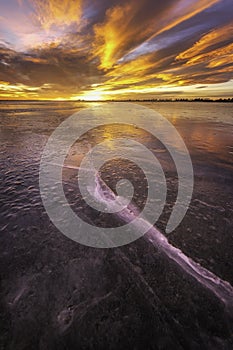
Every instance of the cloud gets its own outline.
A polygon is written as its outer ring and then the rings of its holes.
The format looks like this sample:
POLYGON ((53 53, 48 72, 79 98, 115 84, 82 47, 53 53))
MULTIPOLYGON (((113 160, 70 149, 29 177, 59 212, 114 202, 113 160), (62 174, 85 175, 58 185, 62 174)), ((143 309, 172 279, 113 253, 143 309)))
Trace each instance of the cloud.
MULTIPOLYGON (((19 95, 17 92, 19 86, 24 85, 33 87, 44 86, 50 86, 50 90, 43 91, 40 89, 37 90, 39 96, 45 97, 45 93, 51 97, 56 97, 56 91, 65 98, 68 98, 74 94, 77 94, 80 90, 85 88, 94 82, 99 82, 102 78, 99 71, 95 65, 88 61, 86 57, 81 50, 66 47, 64 48, 59 45, 53 44, 47 44, 36 48, 26 53, 21 53, 5 47, 0 47, 0 80, 7 82, 7 80, 12 87, 15 83, 16 89, 11 89, 12 95, 19 95)), ((21 90, 26 93, 31 90, 21 90)))
POLYGON ((177 60, 183 60, 187 59, 187 64, 191 64, 198 61, 208 57, 213 56, 214 57, 216 53, 222 55, 232 53, 232 43, 231 43, 233 35, 233 23, 216 29, 215 29, 206 34, 202 36, 200 40, 191 47, 177 56, 177 60))
POLYGON ((94 27, 95 37, 93 53, 99 57, 100 61, 100 67, 104 69, 112 68, 117 61, 125 55, 143 42, 157 35, 174 27, 183 21, 188 19, 219 1, 217 0, 208 1, 204 0, 194 1, 192 2, 185 0, 178 2, 174 0, 166 0, 158 2, 150 0, 131 0, 107 10, 104 23, 99 24, 94 27))
POLYGON ((43 93, 43 90, 48 90, 53 87, 52 86, 48 84, 43 84, 42 86, 38 86, 34 87, 27 85, 18 83, 16 84, 10 84, 9 82, 1 81, 0 82, 0 93, 3 99, 4 98, 10 98, 14 95, 14 98, 25 98, 25 96, 32 99, 37 97, 39 93, 43 93))
POLYGON ((43 28, 48 30, 54 25, 58 26, 69 25, 73 23, 79 23, 82 13, 82 0, 77 0, 73 1, 69 0, 30 0, 34 10, 34 15, 35 13, 34 19, 40 23, 43 28))

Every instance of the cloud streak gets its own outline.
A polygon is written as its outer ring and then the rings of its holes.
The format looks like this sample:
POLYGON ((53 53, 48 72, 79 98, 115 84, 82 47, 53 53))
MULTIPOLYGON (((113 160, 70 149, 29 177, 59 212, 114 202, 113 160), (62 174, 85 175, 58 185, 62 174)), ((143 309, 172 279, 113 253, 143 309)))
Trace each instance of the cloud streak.
MULTIPOLYGON (((79 24, 82 13, 82 0, 77 0, 73 1, 67 0, 30 0, 30 5, 31 3, 34 13, 34 19, 41 24, 44 29, 49 30, 53 26, 68 26, 72 24, 79 24)), ((23 0, 21 0, 21 4, 23 7, 23 0)))

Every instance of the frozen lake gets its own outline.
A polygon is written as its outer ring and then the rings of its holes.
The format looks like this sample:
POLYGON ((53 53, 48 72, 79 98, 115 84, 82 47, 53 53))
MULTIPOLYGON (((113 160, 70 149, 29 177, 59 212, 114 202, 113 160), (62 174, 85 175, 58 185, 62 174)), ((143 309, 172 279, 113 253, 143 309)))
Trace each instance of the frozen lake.
MULTIPOLYGON (((93 107, 95 103, 63 102, 0 102, 1 180, 0 186, 1 200, 0 272, 1 276, 1 339, 6 349, 60 349, 73 348, 79 344, 81 348, 102 348, 104 340, 110 349, 135 348, 171 349, 229 349, 232 345, 232 310, 227 310, 220 299, 191 276, 187 274, 146 240, 142 238, 122 248, 100 250, 82 246, 63 236, 50 221, 42 205, 39 188, 39 166, 42 153, 49 136, 59 124, 72 114, 84 108, 93 107)), ((156 225, 172 245, 180 249, 185 255, 228 283, 233 284, 233 103, 159 102, 141 104, 158 112, 170 121, 181 135, 190 153, 194 171, 194 192, 189 208, 183 221, 173 232, 166 234, 165 227, 176 199, 178 183, 176 169, 166 149, 149 133, 133 126, 134 122, 132 115, 132 125, 126 127, 123 114, 121 127, 112 124, 88 131, 71 149, 66 159, 63 174, 65 194, 74 211, 84 219, 100 227, 120 226, 123 222, 119 218, 110 214, 98 214, 84 203, 77 188, 77 169, 86 153, 97 143, 106 141, 106 153, 110 152, 114 138, 125 136, 145 145, 159 160, 166 175, 168 191, 166 205, 156 225)), ((143 208, 147 193, 147 186, 142 172, 134 164, 122 159, 113 159, 101 168, 100 176, 114 192, 117 181, 127 177, 135 187, 133 201, 139 209, 143 208)))

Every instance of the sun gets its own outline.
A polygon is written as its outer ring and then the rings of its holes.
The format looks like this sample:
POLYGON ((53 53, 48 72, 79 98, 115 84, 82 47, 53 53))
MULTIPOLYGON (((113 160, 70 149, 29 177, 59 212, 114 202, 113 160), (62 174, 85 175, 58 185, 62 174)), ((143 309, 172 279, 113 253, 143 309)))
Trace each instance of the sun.
POLYGON ((91 92, 86 92, 82 97, 83 100, 86 101, 101 101, 103 99, 102 92, 100 91, 89 91, 91 92))

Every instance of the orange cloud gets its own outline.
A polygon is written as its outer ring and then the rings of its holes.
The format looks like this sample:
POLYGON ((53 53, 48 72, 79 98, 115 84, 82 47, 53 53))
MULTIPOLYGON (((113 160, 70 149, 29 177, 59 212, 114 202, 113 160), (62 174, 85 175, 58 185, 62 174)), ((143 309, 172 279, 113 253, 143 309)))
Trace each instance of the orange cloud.
POLYGON ((193 3, 182 1, 183 7, 177 11, 177 3, 171 0, 160 2, 154 2, 147 0, 140 1, 131 0, 122 5, 119 5, 112 8, 108 9, 104 23, 99 24, 94 27, 95 38, 93 46, 93 52, 94 56, 98 56, 100 60, 100 69, 109 69, 113 67, 115 63, 127 53, 131 51, 143 42, 152 38, 161 33, 170 29, 192 17, 198 13, 218 2, 220 0, 198 0, 193 3))
POLYGON ((209 52, 198 55, 195 56, 189 59, 186 63, 186 65, 190 65, 207 62, 208 64, 207 66, 211 68, 219 66, 221 61, 225 64, 230 63, 228 64, 232 63, 233 45, 233 44, 229 44, 229 45, 213 50, 209 52), (218 64, 211 63, 213 62, 211 61, 215 62, 217 57, 218 64))
POLYGON ((24 61, 26 61, 34 63, 42 64, 46 64, 48 63, 47 59, 45 59, 37 57, 26 56, 25 58, 24 56, 24 61))
MULTIPOLYGON (((179 54, 176 58, 176 60, 185 62, 184 65, 189 66, 195 66, 202 65, 202 67, 206 67, 210 74, 213 69, 218 69, 213 76, 206 76, 204 81, 212 82, 216 82, 216 80, 223 81, 228 80, 225 78, 224 80, 224 74, 231 73, 233 72, 232 64, 233 58, 233 43, 229 43, 233 35, 233 24, 232 24, 216 29, 206 34, 197 42, 193 46, 187 50, 179 54), (220 72, 223 75, 220 79, 220 72), (224 41, 222 40, 224 37, 224 41)), ((191 76, 195 79, 196 73, 191 76)), ((199 77, 200 81, 204 78, 199 77)), ((198 67, 197 70, 198 73, 198 67)))
POLYGON ((45 90, 49 90, 52 86, 49 84, 44 84, 41 86, 34 86, 34 87, 19 83, 13 84, 8 83, 10 82, 0 81, 0 92, 1 98, 18 98, 23 99, 34 98, 38 98, 38 93, 42 92, 45 90))
MULTIPOLYGON (((186 0, 183 1, 184 7, 182 12, 178 11, 177 12, 173 17, 172 20, 167 23, 167 25, 163 25, 162 28, 155 34, 157 35, 162 33, 173 28, 179 24, 189 19, 194 16, 222 0, 199 0, 192 2, 194 3, 188 3, 187 1, 187 6, 185 6, 185 2, 186 0)), ((154 35, 150 38, 150 39, 154 37, 154 35)))
POLYGON ((30 0, 35 10, 35 17, 37 21, 41 24, 44 29, 48 30, 54 25, 61 26, 65 25, 69 25, 72 23, 78 23, 81 17, 82 11, 82 0, 77 0, 73 1, 67 0, 30 0))
MULTIPOLYGON (((211 47, 214 47, 214 45, 221 44, 223 37, 225 42, 228 39, 232 39, 233 35, 233 24, 229 24, 231 25, 224 26, 224 27, 213 30, 204 36, 190 48, 183 52, 178 55, 177 58, 179 60, 183 60, 188 59, 190 63, 194 62, 200 58, 208 56, 209 52, 213 52, 214 55, 215 50, 211 50, 211 47)), ((232 50, 232 47, 233 46, 229 45, 224 48, 220 48, 216 50, 224 54, 224 50, 226 55, 230 51, 228 50, 232 50)))
POLYGON ((136 10, 132 5, 132 3, 127 3, 121 6, 117 6, 107 11, 105 23, 99 24, 94 27, 95 36, 94 49, 94 54, 100 57, 101 62, 100 67, 106 69, 111 68, 117 59, 120 58, 120 47, 123 46, 126 41, 127 37, 130 37, 132 33, 129 30, 129 23, 134 14, 136 10))
MULTIPOLYGON (((233 47, 231 44, 231 52, 230 54, 219 57, 217 57, 211 60, 211 61, 208 65, 209 68, 213 68, 230 64, 233 62, 233 47)), ((227 71, 231 72, 229 71, 233 72, 233 67, 230 67, 226 68, 225 66, 225 72, 227 71)))
MULTIPOLYGON (((2 80, 0 88, 1 97, 38 98, 54 98, 58 97, 69 98, 102 99, 121 95, 138 97, 142 94, 156 94, 162 91, 184 91, 186 86, 190 89, 198 83, 203 85, 230 81, 232 74, 233 48, 232 40, 233 34, 233 25, 225 25, 230 21, 229 11, 221 2, 208 11, 203 11, 220 0, 165 0, 161 1, 149 0, 116 0, 112 1, 100 0, 18 0, 23 8, 17 6, 13 17, 11 2, 4 16, 3 26, 5 31, 0 46, 0 80, 2 80), (17 15, 20 8, 21 16, 17 15)), ((205 92, 202 89, 195 91, 200 94, 205 92)))

